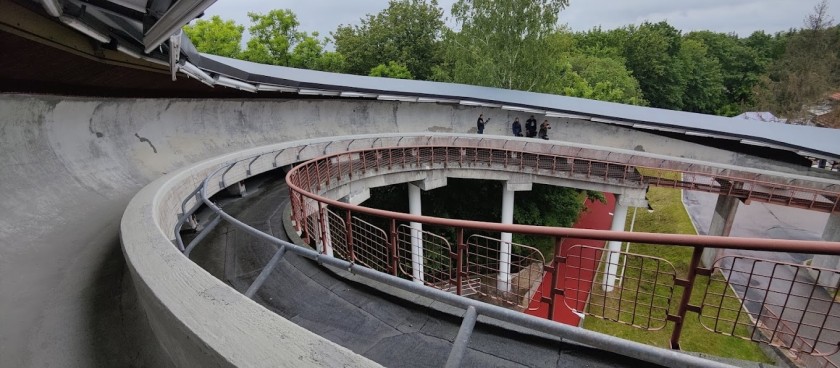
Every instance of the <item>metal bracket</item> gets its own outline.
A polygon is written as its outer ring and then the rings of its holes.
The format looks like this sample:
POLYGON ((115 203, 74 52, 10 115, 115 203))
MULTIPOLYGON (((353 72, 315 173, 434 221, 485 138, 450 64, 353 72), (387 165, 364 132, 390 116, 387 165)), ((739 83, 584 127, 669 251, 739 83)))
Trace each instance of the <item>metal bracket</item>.
POLYGON ((306 145, 300 149, 297 153, 296 159, 299 160, 300 160, 300 153, 308 147, 310 146, 308 144, 306 145))
POLYGON ((282 154, 285 150, 285 148, 281 150, 274 156, 273 164, 272 162, 272 167, 277 167, 277 159, 281 153, 282 154))
POLYGON ((247 176, 251 176, 252 174, 251 167, 254 162, 262 156, 263 155, 259 155, 249 162, 248 167, 246 171, 247 176))
POLYGON ((169 61, 172 81, 176 81, 177 77, 176 76, 180 66, 178 62, 180 58, 181 41, 181 37, 183 30, 179 30, 178 32, 170 36, 169 41, 169 61))
POLYGON ((221 175, 221 177, 219 183, 219 188, 222 189, 226 187, 225 184, 224 178, 225 174, 231 170, 239 161, 238 161, 228 166, 228 167, 221 175))

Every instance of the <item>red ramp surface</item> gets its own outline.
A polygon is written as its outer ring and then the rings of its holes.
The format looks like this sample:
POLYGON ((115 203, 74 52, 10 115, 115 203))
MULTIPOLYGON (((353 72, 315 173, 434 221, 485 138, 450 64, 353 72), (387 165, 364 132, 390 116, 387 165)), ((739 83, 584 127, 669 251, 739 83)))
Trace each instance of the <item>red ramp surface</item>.
MULTIPOLYGON (((556 274, 558 287, 562 287, 568 295, 555 297, 553 320, 566 324, 576 326, 580 324, 580 317, 573 312, 567 305, 573 307, 577 310, 583 310, 593 281, 595 266, 590 266, 572 267, 569 277, 565 276, 567 270, 564 264, 560 264, 556 274)), ((585 203, 586 209, 575 224, 573 228, 609 230, 611 226, 612 214, 615 207, 615 196, 610 193, 604 193, 607 203, 587 199, 585 203)), ((605 247, 605 241, 573 238, 565 238, 561 244, 561 254, 569 258, 571 262, 583 262, 600 259, 600 253, 591 249, 583 249, 584 252, 590 252, 594 254, 580 254, 582 249, 574 246, 579 245, 601 248, 605 247)), ((552 273, 546 272, 539 291, 532 300, 526 313, 548 319, 549 304, 540 301, 540 297, 550 295, 552 273)))

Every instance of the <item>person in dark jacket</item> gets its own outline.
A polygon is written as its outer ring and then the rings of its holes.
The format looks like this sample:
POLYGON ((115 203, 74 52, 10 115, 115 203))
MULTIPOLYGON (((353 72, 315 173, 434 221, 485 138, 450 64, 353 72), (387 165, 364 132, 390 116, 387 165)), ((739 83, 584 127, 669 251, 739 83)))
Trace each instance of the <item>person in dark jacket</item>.
POLYGON ((539 132, 539 138, 543 139, 548 140, 547 131, 552 128, 551 127, 547 119, 540 125, 539 132))
POLYGON ((486 121, 483 118, 483 114, 480 114, 478 119, 477 120, 477 133, 482 135, 485 127, 485 124, 490 121, 489 117, 486 121))
POLYGON ((537 121, 532 114, 528 120, 526 120, 526 125, 525 123, 526 136, 529 137, 536 137, 537 135, 537 121))
POLYGON ((520 122, 519 121, 518 117, 517 117, 512 124, 512 131, 515 137, 522 137, 522 127, 520 122))

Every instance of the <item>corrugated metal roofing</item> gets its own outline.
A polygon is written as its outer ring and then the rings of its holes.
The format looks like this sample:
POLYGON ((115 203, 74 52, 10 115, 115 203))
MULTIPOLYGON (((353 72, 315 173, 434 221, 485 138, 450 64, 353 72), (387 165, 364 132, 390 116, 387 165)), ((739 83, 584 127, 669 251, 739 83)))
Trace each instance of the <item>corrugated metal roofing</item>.
MULTIPOLYGON (((198 76, 207 84, 227 85, 244 90, 260 90, 254 84, 266 84, 316 90, 296 92, 303 94, 338 95, 342 92, 353 92, 365 94, 354 96, 410 101, 415 98, 440 99, 463 104, 487 104, 536 113, 548 112, 554 116, 570 115, 603 123, 633 126, 638 129, 647 129, 687 135, 738 140, 744 145, 763 146, 795 152, 801 155, 840 160, 840 130, 744 120, 737 121, 730 118, 546 94, 458 84, 358 76, 259 64, 217 56, 197 53, 186 37, 181 37, 181 71, 187 74, 193 64, 207 71, 238 79, 239 81, 212 79, 207 74, 198 76), (333 93, 324 93, 317 90, 325 90, 333 93)), ((106 25, 112 41, 116 40, 124 52, 137 55, 142 46, 138 40, 149 41, 138 30, 139 22, 145 22, 147 8, 139 6, 144 2, 139 0, 105 0, 99 3, 108 11, 91 11, 88 16, 96 19, 64 17, 76 21, 99 23, 87 34, 102 32, 106 25)), ((153 57, 160 61, 168 55, 169 47, 155 48, 153 57)), ((165 0, 154 0, 146 4, 154 8, 159 5, 164 10, 172 4, 165 0)), ((167 20, 184 23, 188 22, 192 13, 179 13, 179 17, 167 20)), ((197 3, 202 8, 210 5, 214 0, 203 0, 197 3)), ((76 0, 66 0, 65 6, 81 6, 76 0)), ((47 4, 60 5, 54 0, 39 0, 48 8, 47 4)), ((262 90, 286 91, 270 87, 262 90)))
POLYGON ((599 122, 628 125, 635 124, 637 128, 653 129, 697 135, 719 136, 741 140, 743 144, 764 145, 827 158, 840 159, 840 130, 784 124, 769 124, 758 121, 738 121, 725 117, 637 106, 547 94, 459 84, 372 77, 323 72, 260 64, 202 53, 202 59, 197 65, 213 72, 225 74, 253 83, 268 83, 303 88, 320 89, 334 91, 348 91, 379 94, 472 101, 578 115, 594 118, 599 122))

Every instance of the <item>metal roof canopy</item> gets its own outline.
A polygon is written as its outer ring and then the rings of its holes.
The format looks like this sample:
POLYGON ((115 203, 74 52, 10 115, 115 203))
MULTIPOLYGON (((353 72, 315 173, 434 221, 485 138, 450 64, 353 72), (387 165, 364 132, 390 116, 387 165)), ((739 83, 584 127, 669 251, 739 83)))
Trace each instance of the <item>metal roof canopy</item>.
POLYGON ((133 56, 164 64, 161 56, 168 56, 171 47, 164 41, 177 38, 176 57, 168 60, 173 72, 180 71, 209 85, 219 85, 257 93, 261 91, 279 91, 311 95, 371 98, 396 101, 459 103, 463 105, 494 107, 555 117, 581 119, 691 137, 706 137, 737 141, 747 147, 760 147, 788 151, 803 156, 840 160, 840 130, 783 124, 775 124, 708 115, 629 105, 563 96, 460 84, 359 76, 260 64, 218 56, 198 53, 185 35, 176 36, 180 28, 213 4, 216 0, 150 0, 144 4, 144 0, 29 0, 41 4, 47 12, 91 37, 133 56), (82 9, 78 17, 62 15, 69 8, 82 9), (202 69, 215 75, 203 73, 202 69))
POLYGON ((202 68, 253 83, 266 83, 304 89, 317 89, 329 91, 451 100, 464 100, 508 107, 514 106, 531 111, 543 111, 550 116, 561 116, 565 114, 594 121, 697 136, 710 136, 725 139, 739 140, 743 144, 776 148, 791 151, 803 155, 831 159, 840 159, 840 130, 785 124, 774 124, 710 115, 669 110, 540 93, 459 84, 361 76, 299 69, 262 64, 201 53, 202 59, 195 64, 202 68))

